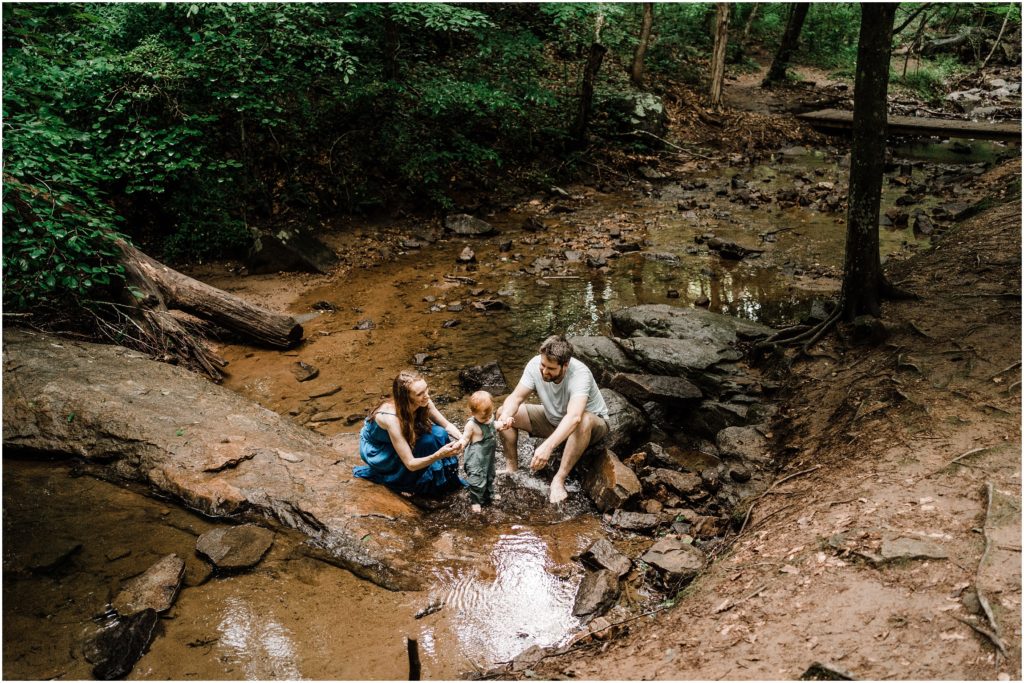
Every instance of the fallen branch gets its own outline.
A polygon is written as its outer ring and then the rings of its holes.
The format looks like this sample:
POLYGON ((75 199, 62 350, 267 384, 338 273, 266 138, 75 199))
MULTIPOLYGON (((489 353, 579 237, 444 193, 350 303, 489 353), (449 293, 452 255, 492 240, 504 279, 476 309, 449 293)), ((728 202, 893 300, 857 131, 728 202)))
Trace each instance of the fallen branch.
POLYGON ((978 633, 986 637, 998 650, 1003 657, 1007 656, 1005 646, 1000 637, 996 634, 991 632, 987 629, 967 619, 956 615, 954 618, 968 626, 978 633))
POLYGON ((975 592, 984 615, 990 627, 991 631, 962 618, 956 618, 990 640, 1004 658, 1008 656, 1001 638, 1000 629, 988 602, 980 587, 980 576, 985 562, 992 546, 992 541, 988 532, 995 490, 992 482, 986 482, 987 499, 986 514, 982 528, 985 544, 982 556, 979 561, 975 576, 974 584, 975 592))
POLYGON ((748 595, 735 602, 731 602, 727 601, 714 610, 714 614, 722 613, 730 610, 763 592, 768 586, 768 584, 763 584, 748 595))
POLYGON ((980 447, 969 450, 953 459, 940 468, 932 472, 921 477, 921 480, 929 478, 942 472, 952 465, 957 464, 963 459, 970 456, 993 448, 992 446, 988 446, 984 447, 980 447))
POLYGON ((1001 370, 991 377, 991 380, 1011 370, 1021 367, 1021 363, 1022 362, 1018 361, 1001 370))

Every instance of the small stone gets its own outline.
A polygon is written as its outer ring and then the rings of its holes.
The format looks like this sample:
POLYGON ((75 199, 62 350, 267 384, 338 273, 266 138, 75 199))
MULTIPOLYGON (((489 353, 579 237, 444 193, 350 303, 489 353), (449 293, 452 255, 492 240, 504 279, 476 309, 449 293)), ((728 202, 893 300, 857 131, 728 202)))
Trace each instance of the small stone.
POLYGON ((141 575, 127 581, 112 602, 112 607, 122 616, 130 616, 147 609, 152 609, 159 613, 167 611, 171 606, 177 594, 185 569, 185 562, 172 552, 153 565, 141 575))
POLYGON ((666 297, 672 299, 679 299, 680 295, 679 291, 675 289, 669 289, 666 293, 666 297))
POLYGON ((749 481, 751 479, 752 475, 751 471, 744 465, 737 464, 730 467, 729 471, 729 475, 731 479, 737 482, 742 483, 749 481))
POLYGON ((211 560, 218 568, 231 570, 248 568, 258 563, 270 548, 274 539, 274 532, 251 523, 232 527, 219 527, 201 535, 197 541, 196 550, 211 560))
POLYGON ((460 321, 457 319, 450 319, 442 322, 442 328, 446 328, 446 329, 455 327, 459 325, 460 321))
POLYGON ((371 330, 376 328, 374 321, 370 319, 363 319, 358 322, 352 329, 359 330, 371 330))
POLYGON ((457 261, 461 263, 471 263, 476 262, 476 257, 474 252, 471 247, 467 246, 460 252, 458 258, 457 256, 457 261))
POLYGON ((314 379, 319 375, 319 369, 302 361, 298 361, 293 368, 293 374, 298 382, 305 382, 314 379))
POLYGON ((417 366, 421 366, 425 364, 431 357, 428 353, 416 353, 412 359, 412 363, 417 366))

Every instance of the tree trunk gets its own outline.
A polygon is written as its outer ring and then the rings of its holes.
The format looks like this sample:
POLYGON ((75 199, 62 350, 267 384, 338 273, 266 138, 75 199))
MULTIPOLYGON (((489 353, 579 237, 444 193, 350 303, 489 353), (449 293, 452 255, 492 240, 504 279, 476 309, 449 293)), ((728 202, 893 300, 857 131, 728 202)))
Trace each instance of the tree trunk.
POLYGON ((767 87, 783 81, 791 58, 797 48, 803 25, 810 7, 809 3, 793 3, 784 33, 775 57, 761 87, 767 87))
POLYGON ((759 8, 760 4, 752 4, 750 12, 746 19, 740 42, 741 47, 745 47, 749 38, 751 29, 759 8))
POLYGON ((881 312, 881 299, 885 285, 880 263, 878 223, 884 164, 887 120, 887 98, 893 25, 897 3, 863 3, 857 61, 854 97, 853 127, 844 271, 840 302, 840 316, 848 321, 865 314, 877 317, 881 312))
POLYGON ((644 64, 644 57, 648 47, 653 20, 653 3, 649 2, 642 3, 643 11, 641 29, 638 44, 634 54, 631 71, 631 80, 634 86, 641 89, 643 86, 644 64))
POLYGON ((711 107, 716 111, 722 108, 722 88, 724 77, 729 18, 729 3, 721 2, 717 4, 717 14, 714 46, 712 55, 710 93, 711 107))
POLYGON ((600 43, 600 33, 603 22, 603 17, 599 15, 595 32, 595 39, 590 48, 588 59, 585 66, 579 106, 576 122, 573 127, 572 136, 577 147, 582 148, 586 145, 587 132, 592 109, 594 86, 603 58, 608 49, 600 43))
POLYGON ((207 348, 201 339, 187 329, 168 309, 175 308, 197 316, 241 335, 247 340, 277 348, 291 348, 302 340, 303 330, 293 317, 271 311, 249 303, 233 295, 193 279, 158 262, 123 240, 114 240, 121 253, 120 261, 125 268, 127 315, 134 320, 151 351, 198 365, 215 380, 223 378, 218 368, 227 364, 207 348))

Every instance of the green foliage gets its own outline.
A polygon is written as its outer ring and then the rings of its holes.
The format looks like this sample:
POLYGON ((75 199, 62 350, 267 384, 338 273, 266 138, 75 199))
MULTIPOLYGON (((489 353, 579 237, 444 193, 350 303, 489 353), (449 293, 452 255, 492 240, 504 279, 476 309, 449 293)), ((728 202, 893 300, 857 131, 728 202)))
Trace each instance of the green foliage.
POLYGON ((917 96, 934 103, 938 103, 946 93, 950 82, 954 80, 957 75, 965 71, 965 67, 954 58, 948 57, 933 60, 920 60, 902 76, 902 61, 898 59, 894 62, 890 75, 890 81, 893 86, 905 88, 917 96))

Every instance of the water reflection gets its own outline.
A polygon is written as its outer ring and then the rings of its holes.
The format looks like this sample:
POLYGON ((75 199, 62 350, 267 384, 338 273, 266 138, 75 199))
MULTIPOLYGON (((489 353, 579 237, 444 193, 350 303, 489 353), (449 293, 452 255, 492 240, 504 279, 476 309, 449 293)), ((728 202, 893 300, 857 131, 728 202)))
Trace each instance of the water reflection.
POLYGON ((510 532, 500 535, 494 543, 490 556, 492 575, 486 570, 464 575, 450 574, 438 577, 447 607, 456 613, 450 615, 453 630, 459 642, 459 649, 467 656, 478 663, 508 661, 533 644, 544 646, 555 645, 580 626, 579 621, 571 614, 575 593, 575 582, 560 578, 552 573, 553 560, 546 540, 530 529, 513 527, 510 532))
POLYGON ((291 633, 288 629, 274 619, 272 612, 263 605, 258 610, 246 600, 236 596, 229 596, 226 600, 222 619, 217 628, 221 635, 220 644, 231 653, 227 655, 243 665, 246 678, 251 680, 270 679, 297 679, 301 677, 291 633))

